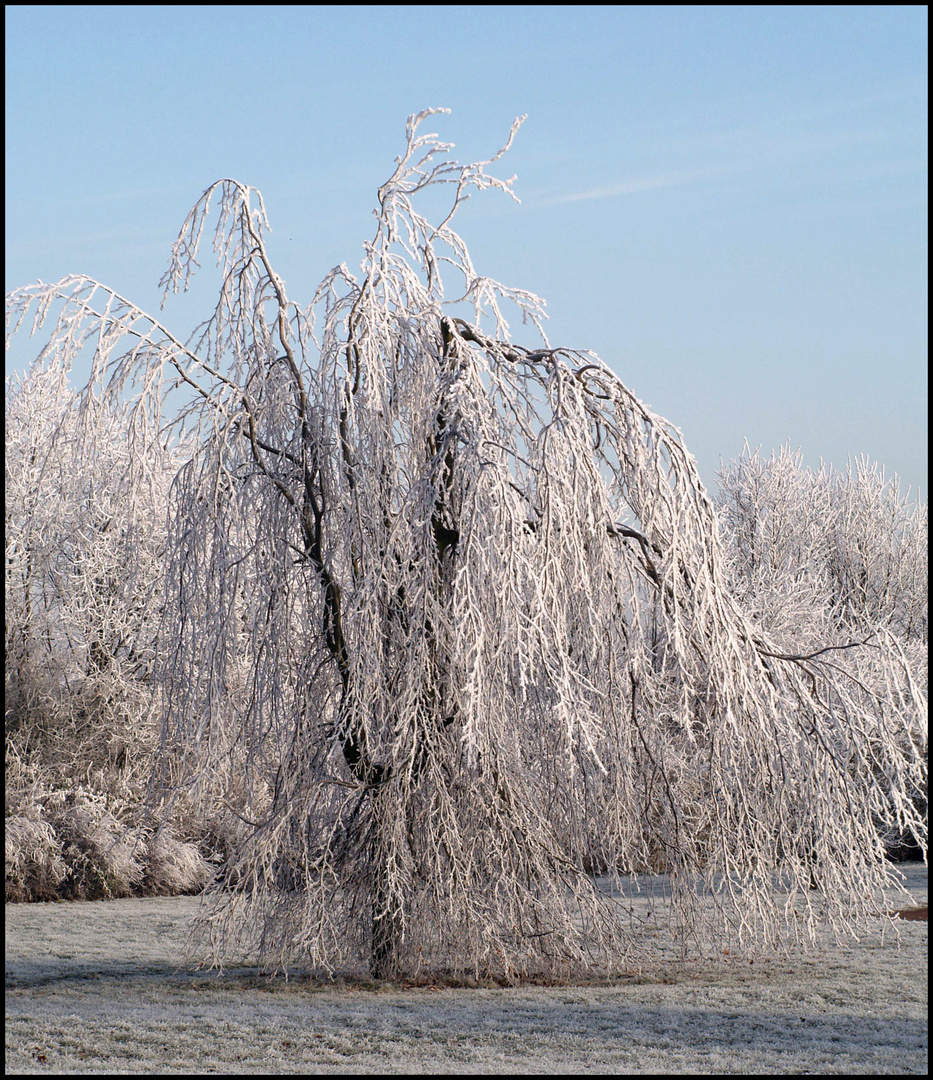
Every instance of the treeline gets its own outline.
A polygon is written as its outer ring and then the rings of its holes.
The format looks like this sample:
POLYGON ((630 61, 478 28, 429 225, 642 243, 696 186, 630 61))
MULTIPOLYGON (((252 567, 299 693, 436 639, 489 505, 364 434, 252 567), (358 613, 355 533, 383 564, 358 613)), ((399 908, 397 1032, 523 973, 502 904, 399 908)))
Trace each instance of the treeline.
MULTIPOLYGON (((156 767, 184 758, 184 747, 166 745, 160 723, 165 685, 157 678, 159 650, 173 647, 159 636, 165 600, 169 509, 175 480, 186 459, 184 444, 142 461, 132 455, 123 433, 128 416, 73 392, 65 367, 49 361, 7 381, 5 652, 6 734, 6 900, 21 902, 197 892, 212 879, 245 826, 226 790, 223 800, 176 791, 169 812, 159 812, 159 794, 149 786, 156 767)), ((786 448, 768 458, 749 450, 721 470, 717 506, 731 591, 776 651, 796 655, 879 642, 857 651, 858 676, 869 687, 883 675, 893 647, 914 679, 925 677, 927 648, 927 507, 903 494, 896 479, 863 459, 843 470, 804 468, 800 454, 786 448)), ((889 830, 883 838, 892 855, 916 851, 910 840, 889 830)), ((911 793, 918 806, 926 803, 926 787, 911 793)))

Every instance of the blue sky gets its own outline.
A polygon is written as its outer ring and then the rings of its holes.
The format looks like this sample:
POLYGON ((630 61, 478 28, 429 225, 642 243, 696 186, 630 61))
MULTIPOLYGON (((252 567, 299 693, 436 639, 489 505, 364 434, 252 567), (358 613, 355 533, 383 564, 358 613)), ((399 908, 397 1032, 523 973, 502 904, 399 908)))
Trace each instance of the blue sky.
MULTIPOLYGON (((520 207, 497 191, 475 196, 455 221, 479 272, 546 298, 551 344, 595 350, 641 399, 680 428, 710 488, 720 463, 740 454, 744 439, 768 452, 788 441, 812 464, 865 454, 927 496, 926 238, 927 16, 925 7, 385 6, 340 7, 6 6, 7 287, 86 272, 154 311, 172 240, 192 203, 213 180, 230 175, 262 190, 273 227, 269 248, 292 298, 306 303, 319 279, 337 262, 359 265, 378 186, 390 175, 409 114, 434 105, 453 110, 428 122, 464 161, 487 157, 504 142, 514 116, 529 115, 498 175, 516 174, 520 207)), ((163 321, 184 337, 201 314, 183 301, 169 304, 163 321)), ((31 343, 23 338, 7 356, 7 371, 27 365, 31 343)))

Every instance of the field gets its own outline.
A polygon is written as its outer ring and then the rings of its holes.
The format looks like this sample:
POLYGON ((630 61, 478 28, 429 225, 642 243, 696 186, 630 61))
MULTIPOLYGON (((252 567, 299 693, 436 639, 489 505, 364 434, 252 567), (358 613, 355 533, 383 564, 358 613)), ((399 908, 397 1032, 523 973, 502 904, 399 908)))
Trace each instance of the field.
MULTIPOLYGON (((749 961, 718 954, 679 966, 669 945, 659 938, 656 965, 601 985, 496 989, 382 986, 347 980, 323 986, 299 978, 268 980, 245 966, 216 975, 182 959, 188 924, 198 902, 193 897, 6 906, 6 1069, 8 1073, 335 1073, 358 1074, 415 1073, 927 1073, 927 923, 879 918, 877 931, 859 941, 825 942, 818 951, 749 961)), ((904 867, 913 903, 927 903, 927 867, 904 867)), ((903 893, 891 894, 892 908, 908 903, 903 893)))

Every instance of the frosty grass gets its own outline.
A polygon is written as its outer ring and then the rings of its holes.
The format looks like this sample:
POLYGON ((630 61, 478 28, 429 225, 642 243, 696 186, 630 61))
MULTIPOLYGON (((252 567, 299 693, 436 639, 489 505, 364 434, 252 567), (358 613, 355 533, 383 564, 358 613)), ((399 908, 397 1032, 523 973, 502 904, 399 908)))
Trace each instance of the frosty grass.
MULTIPOLYGON (((818 952, 752 962, 719 954, 680 966, 660 934, 657 966, 600 985, 498 989, 386 988, 356 979, 321 986, 299 978, 267 980, 245 966, 216 975, 181 959, 190 919, 199 902, 194 898, 155 898, 104 902, 6 905, 6 1069, 8 1073, 502 1073, 927 1073, 927 923, 879 918, 878 930, 859 942, 825 943, 818 952)), ((927 903, 927 867, 904 866, 913 904, 927 903)), ((891 894, 892 908, 908 903, 902 893, 891 894)), ((651 905, 650 890, 635 903, 651 905)))

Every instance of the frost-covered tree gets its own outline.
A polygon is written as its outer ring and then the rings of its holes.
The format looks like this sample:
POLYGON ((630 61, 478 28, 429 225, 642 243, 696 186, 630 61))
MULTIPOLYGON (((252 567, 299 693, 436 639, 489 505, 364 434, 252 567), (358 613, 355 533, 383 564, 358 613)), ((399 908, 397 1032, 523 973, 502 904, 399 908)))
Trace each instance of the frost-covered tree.
POLYGON ((60 774, 87 781, 89 768, 122 773, 132 787, 145 782, 145 773, 133 773, 135 743, 144 738, 151 695, 149 682, 161 609, 162 567, 167 531, 167 493, 178 464, 154 445, 146 455, 135 455, 124 433, 123 409, 115 402, 88 398, 82 403, 69 383, 69 365, 56 356, 43 357, 26 376, 7 380, 5 410, 6 444, 5 467, 5 675, 7 735, 42 748, 44 762, 60 774))
POLYGON ((888 876, 875 818, 923 830, 902 793, 924 766, 917 718, 924 702, 899 653, 887 653, 885 693, 870 692, 851 676, 845 654, 779 649, 750 621, 728 591, 714 510, 676 428, 650 412, 596 355, 547 343, 539 298, 479 275, 450 219, 472 190, 513 188, 487 171, 509 146, 487 161, 462 166, 449 158, 450 146, 418 129, 430 110, 409 119, 405 149, 378 195, 375 231, 357 275, 342 264, 327 274, 307 307, 291 301, 270 257, 265 209, 258 191, 229 179, 210 186, 193 208, 174 247, 165 292, 187 286, 210 214, 221 282, 214 312, 184 342, 110 289, 82 277, 16 291, 10 300, 14 330, 34 306, 41 325, 55 303, 50 343, 68 354, 88 344, 96 351, 90 385, 100 394, 133 396, 131 436, 143 454, 149 435, 184 432, 198 446, 173 483, 160 675, 166 705, 163 760, 211 799, 234 805, 243 828, 204 920, 218 956, 237 944, 256 946, 270 964, 297 958, 329 971, 364 956, 379 978, 436 966, 514 978, 538 972, 562 979, 618 962, 630 943, 623 905, 598 886, 591 871, 667 870, 686 919, 705 879, 733 939, 773 941, 796 897, 803 899, 796 931, 812 930, 818 914, 808 892, 813 859, 820 860, 826 910, 850 924, 866 914, 888 876), (428 188, 450 192, 447 213, 433 225, 418 208, 428 188), (514 308, 541 339, 531 348, 512 339, 504 312, 514 308))
POLYGON ((147 812, 143 801, 158 741, 157 695, 151 676, 161 612, 168 487, 179 463, 157 444, 144 455, 134 454, 125 433, 125 403, 103 397, 80 400, 70 383, 68 358, 53 351, 41 357, 25 377, 11 377, 6 385, 5 540, 6 897, 14 901, 192 890, 210 877, 210 868, 194 847, 165 827, 154 841, 142 824, 147 812))
MULTIPOLYGON (((729 585, 748 616, 786 651, 806 652, 820 648, 845 649, 852 641, 862 644, 847 657, 847 670, 882 696, 891 652, 902 654, 904 666, 920 683, 926 683, 928 638, 928 536, 926 504, 902 491, 897 476, 887 477, 883 469, 863 458, 849 463, 843 472, 822 464, 817 471, 803 467, 801 453, 787 447, 767 458, 747 447, 741 457, 721 469, 717 509, 726 542, 729 585)), ((894 849, 915 846, 893 829, 885 832, 894 849)), ((913 791, 918 807, 926 807, 926 783, 913 791)))
POLYGON ((927 506, 901 490, 897 476, 887 477, 882 468, 862 457, 839 471, 823 464, 817 471, 803 467, 801 453, 785 447, 767 459, 748 449, 720 471, 717 507, 726 535, 731 566, 730 579, 734 593, 743 599, 749 614, 759 605, 769 609, 759 613, 774 634, 782 621, 787 633, 800 632, 802 619, 789 603, 783 621, 778 608, 797 591, 805 590, 819 619, 818 633, 825 636, 828 626, 857 637, 884 629, 902 641, 926 648, 928 637, 927 591, 928 587, 927 506), (784 589, 773 587, 780 580, 784 589))

